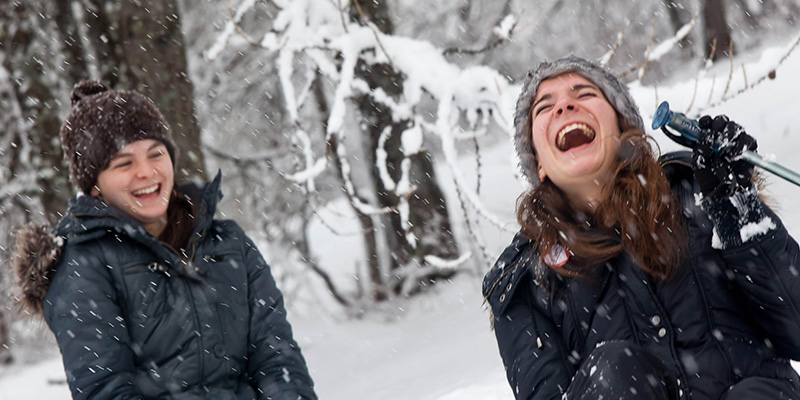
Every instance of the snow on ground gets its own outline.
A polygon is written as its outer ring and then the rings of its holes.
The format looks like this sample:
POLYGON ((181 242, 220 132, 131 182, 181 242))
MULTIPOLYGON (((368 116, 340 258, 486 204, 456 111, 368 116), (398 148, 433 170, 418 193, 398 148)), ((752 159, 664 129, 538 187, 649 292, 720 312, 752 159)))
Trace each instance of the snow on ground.
POLYGON ((390 318, 386 313, 373 313, 361 320, 341 321, 293 318, 292 323, 307 360, 321 399, 476 399, 496 400, 512 398, 489 326, 489 314, 481 308, 480 282, 473 277, 464 276, 416 299, 400 304, 390 318))
MULTIPOLYGON (((345 319, 328 298, 316 298, 289 316, 322 399, 436 400, 509 399, 513 397, 507 384, 480 293, 480 274, 472 271, 411 300, 396 300, 359 319, 345 319)), ((795 52, 777 72, 777 77, 705 113, 726 113, 759 140, 760 154, 769 154, 787 167, 800 171, 800 158, 796 153, 800 145, 800 127, 795 123, 800 104, 795 88, 800 87, 800 76, 792 72, 800 69, 800 52, 795 52)), ((488 254, 496 256, 514 232, 513 204, 521 188, 514 178, 510 158, 510 143, 502 143, 482 153, 482 199, 494 214, 507 219, 508 225, 501 230, 486 223, 481 224, 482 241, 488 254)), ((0 400, 34 399, 65 400, 70 398, 60 359, 51 357, 39 363, 0 369, 0 400)), ((355 257, 362 249, 351 239, 334 235, 320 225, 315 225, 312 244, 323 265, 352 265, 346 257, 355 257)), ((632 88, 644 118, 649 123, 658 98, 669 100, 679 112, 690 102, 693 83, 659 88, 655 96, 652 88, 632 88)), ((770 176, 770 194, 779 207, 779 213, 791 232, 800 235, 800 209, 791 200, 800 195, 800 188, 770 176)), ((768 63, 751 54, 751 78, 768 63)), ((664 151, 678 148, 659 133, 654 133, 664 151)), ((441 178, 449 193, 451 204, 456 204, 451 183, 444 171, 441 178)), ((474 170, 474 158, 465 156, 462 161, 464 168, 474 170)), ((339 271, 335 278, 343 282, 353 271, 339 271)), ((697 96, 694 107, 703 107, 705 93, 697 96)), ((346 224, 335 224, 347 233, 346 224)), ((712 71, 726 77, 727 71, 712 71)), ((785 49, 786 42, 775 47, 785 49)))

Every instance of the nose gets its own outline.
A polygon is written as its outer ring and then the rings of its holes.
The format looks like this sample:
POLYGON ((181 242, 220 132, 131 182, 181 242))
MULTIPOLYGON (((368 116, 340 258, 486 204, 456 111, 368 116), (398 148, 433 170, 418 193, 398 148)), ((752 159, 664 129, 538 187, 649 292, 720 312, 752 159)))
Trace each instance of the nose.
POLYGON ((576 107, 574 103, 571 98, 566 98, 558 103, 556 106, 556 115, 560 116, 569 111, 574 111, 576 107))
POLYGON ((137 177, 143 179, 147 179, 159 174, 157 168, 149 163, 141 163, 139 168, 138 168, 136 173, 137 177))

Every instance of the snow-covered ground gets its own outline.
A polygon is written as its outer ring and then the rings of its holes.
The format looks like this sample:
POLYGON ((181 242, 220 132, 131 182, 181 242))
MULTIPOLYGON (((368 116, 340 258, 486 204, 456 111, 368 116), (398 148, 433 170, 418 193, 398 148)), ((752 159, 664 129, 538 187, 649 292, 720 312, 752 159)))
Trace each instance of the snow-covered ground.
MULTIPOLYGON (((438 400, 509 399, 513 397, 507 384, 480 293, 480 274, 472 271, 411 300, 397 300, 359 319, 346 319, 324 295, 304 302, 301 310, 290 313, 290 319, 322 399, 438 400)), ((796 91, 800 84, 800 52, 796 52, 776 71, 778 76, 714 108, 704 109, 705 114, 725 113, 741 124, 759 140, 760 152, 773 158, 792 169, 800 171, 800 127, 796 122, 800 101, 796 91)), ((502 142, 482 153, 482 199, 495 214, 507 219, 509 225, 501 230, 489 224, 481 224, 482 239, 488 254, 497 255, 514 232, 513 204, 522 187, 514 180, 509 143, 502 142)), ((44 361, 29 365, 15 365, 0 371, 0 400, 33 399, 66 400, 69 396, 60 359, 54 354, 44 361)), ((695 80, 654 89, 631 86, 644 118, 649 122, 658 100, 669 100, 675 110, 683 111, 691 103, 696 107, 705 107, 710 91, 720 97, 726 84, 728 71, 712 69, 708 74, 717 74, 713 90, 701 78, 700 91, 692 102, 695 80)), ((312 244, 323 265, 351 265, 345 257, 360 252, 357 242, 334 234, 316 224, 312 244)), ((770 193, 790 231, 800 236, 800 210, 793 201, 800 193, 800 188, 770 176, 770 193)), ((790 42, 776 44, 774 49, 752 54, 736 62, 746 64, 746 73, 736 72, 732 87, 747 77, 753 81, 775 64, 775 55, 785 54, 790 42)), ((678 148, 659 133, 654 134, 664 151, 678 148)), ((475 168, 472 157, 463 157, 464 168, 475 168)), ((446 169, 442 169, 442 180, 446 183, 446 169)), ((340 278, 352 272, 342 271, 340 278)), ((450 198, 455 199, 451 189, 450 198)))

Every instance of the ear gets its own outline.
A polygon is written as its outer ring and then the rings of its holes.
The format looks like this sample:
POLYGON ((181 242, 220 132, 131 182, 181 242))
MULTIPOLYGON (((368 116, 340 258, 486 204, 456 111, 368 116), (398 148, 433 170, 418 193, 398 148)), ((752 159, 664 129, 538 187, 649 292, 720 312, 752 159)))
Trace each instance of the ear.
POLYGON ((95 185, 91 188, 90 194, 95 197, 99 197, 100 196, 100 192, 98 187, 95 185))
POLYGON ((546 178, 546 173, 540 164, 538 167, 538 176, 541 182, 545 182, 544 181, 546 178))

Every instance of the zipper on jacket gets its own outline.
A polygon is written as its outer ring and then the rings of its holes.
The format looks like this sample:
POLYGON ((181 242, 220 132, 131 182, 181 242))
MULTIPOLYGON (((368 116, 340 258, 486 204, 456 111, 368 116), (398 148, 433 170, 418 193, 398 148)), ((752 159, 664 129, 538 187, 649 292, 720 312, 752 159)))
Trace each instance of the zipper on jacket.
POLYGON ((661 163, 661 167, 667 166, 673 164, 677 164, 691 168, 693 168, 692 167, 691 163, 681 160, 677 159, 673 159, 661 163))
POLYGON ((529 305, 531 312, 531 318, 533 331, 533 335, 536 337, 536 341, 537 349, 542 349, 543 345, 540 334, 539 335, 538 328, 536 323, 535 310, 534 312, 535 302, 533 292, 532 290, 528 290, 528 294, 527 296, 529 305))
POLYGON ((200 320, 198 314, 197 307, 189 282, 184 279, 180 279, 185 289, 192 306, 192 313, 195 325, 195 331, 198 336, 199 342, 198 355, 199 353, 199 367, 200 373, 198 378, 201 383, 205 380, 205 374, 204 357, 205 349, 205 342, 201 328, 200 320))

